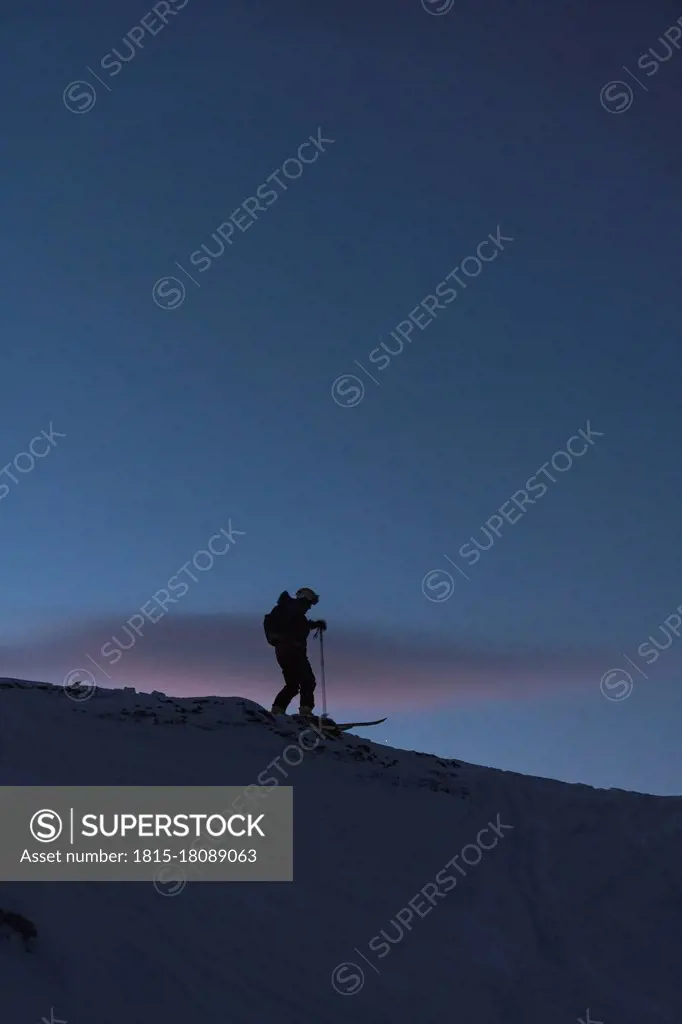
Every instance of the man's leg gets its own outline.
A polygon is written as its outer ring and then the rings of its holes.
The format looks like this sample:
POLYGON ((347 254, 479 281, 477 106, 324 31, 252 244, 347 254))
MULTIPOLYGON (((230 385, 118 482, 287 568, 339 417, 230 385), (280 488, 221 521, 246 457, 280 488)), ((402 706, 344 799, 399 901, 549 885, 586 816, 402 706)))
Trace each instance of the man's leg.
POLYGON ((275 698, 273 709, 285 714, 288 705, 299 692, 297 659, 289 649, 276 647, 275 649, 276 657, 284 678, 284 685, 275 698))
POLYGON ((302 713, 307 712, 312 713, 314 707, 315 701, 314 693, 316 685, 316 681, 315 676, 307 656, 303 655, 300 660, 298 667, 298 680, 300 692, 300 707, 302 713))

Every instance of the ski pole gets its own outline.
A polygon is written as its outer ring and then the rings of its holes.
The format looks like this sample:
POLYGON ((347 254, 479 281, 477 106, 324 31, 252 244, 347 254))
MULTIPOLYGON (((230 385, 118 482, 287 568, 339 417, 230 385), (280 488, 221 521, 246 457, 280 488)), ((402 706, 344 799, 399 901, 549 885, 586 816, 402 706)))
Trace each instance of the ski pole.
POLYGON ((325 676, 324 650, 323 643, 323 630, 319 629, 320 649, 321 673, 322 706, 322 717, 326 717, 327 713, 326 683, 325 676))

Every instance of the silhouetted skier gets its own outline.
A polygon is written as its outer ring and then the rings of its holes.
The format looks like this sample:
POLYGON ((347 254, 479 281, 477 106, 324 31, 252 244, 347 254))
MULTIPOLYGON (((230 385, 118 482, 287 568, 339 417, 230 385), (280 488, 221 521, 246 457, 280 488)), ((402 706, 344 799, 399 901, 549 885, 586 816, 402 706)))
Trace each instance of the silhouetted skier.
POLYGON ((325 620, 308 620, 307 614, 313 605, 318 603, 319 597, 310 587, 299 588, 293 599, 286 590, 281 594, 275 607, 264 617, 264 627, 267 640, 275 649, 275 654, 284 678, 284 686, 276 696, 272 709, 272 714, 283 714, 296 695, 300 693, 300 714, 308 716, 313 714, 316 679, 307 655, 307 639, 312 630, 326 630, 327 626, 325 620))

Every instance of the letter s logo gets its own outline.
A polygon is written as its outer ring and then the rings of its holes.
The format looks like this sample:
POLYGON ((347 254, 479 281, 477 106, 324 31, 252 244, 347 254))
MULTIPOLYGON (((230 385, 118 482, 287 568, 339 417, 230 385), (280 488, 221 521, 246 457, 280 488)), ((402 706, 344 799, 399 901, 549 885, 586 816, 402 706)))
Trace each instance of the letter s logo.
POLYGON ((52 842, 60 836, 63 828, 63 823, 58 813, 49 809, 44 809, 35 813, 30 820, 30 831, 34 839, 41 842, 52 842))

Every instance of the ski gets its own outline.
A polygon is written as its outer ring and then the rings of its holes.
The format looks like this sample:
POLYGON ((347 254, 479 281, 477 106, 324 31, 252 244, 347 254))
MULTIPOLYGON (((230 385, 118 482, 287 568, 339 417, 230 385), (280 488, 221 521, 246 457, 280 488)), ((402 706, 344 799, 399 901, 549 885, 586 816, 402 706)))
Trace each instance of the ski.
POLYGON ((378 720, 363 722, 336 723, 335 727, 341 731, 346 731, 353 728, 367 727, 381 724, 387 720, 387 716, 378 720))
POLYGON ((386 721, 386 717, 377 720, 360 722, 360 721, 338 723, 330 719, 325 719, 314 716, 308 717, 292 716, 299 724, 306 725, 320 731, 324 735, 336 736, 355 728, 367 727, 380 724, 386 721))
POLYGON ((250 709, 246 713, 246 717, 275 724, 287 725, 301 728, 306 727, 312 728, 324 735, 332 737, 337 736, 354 728, 363 728, 381 724, 386 721, 387 717, 369 721, 358 721, 337 723, 329 717, 292 715, 274 715, 263 706, 256 712, 250 709))

